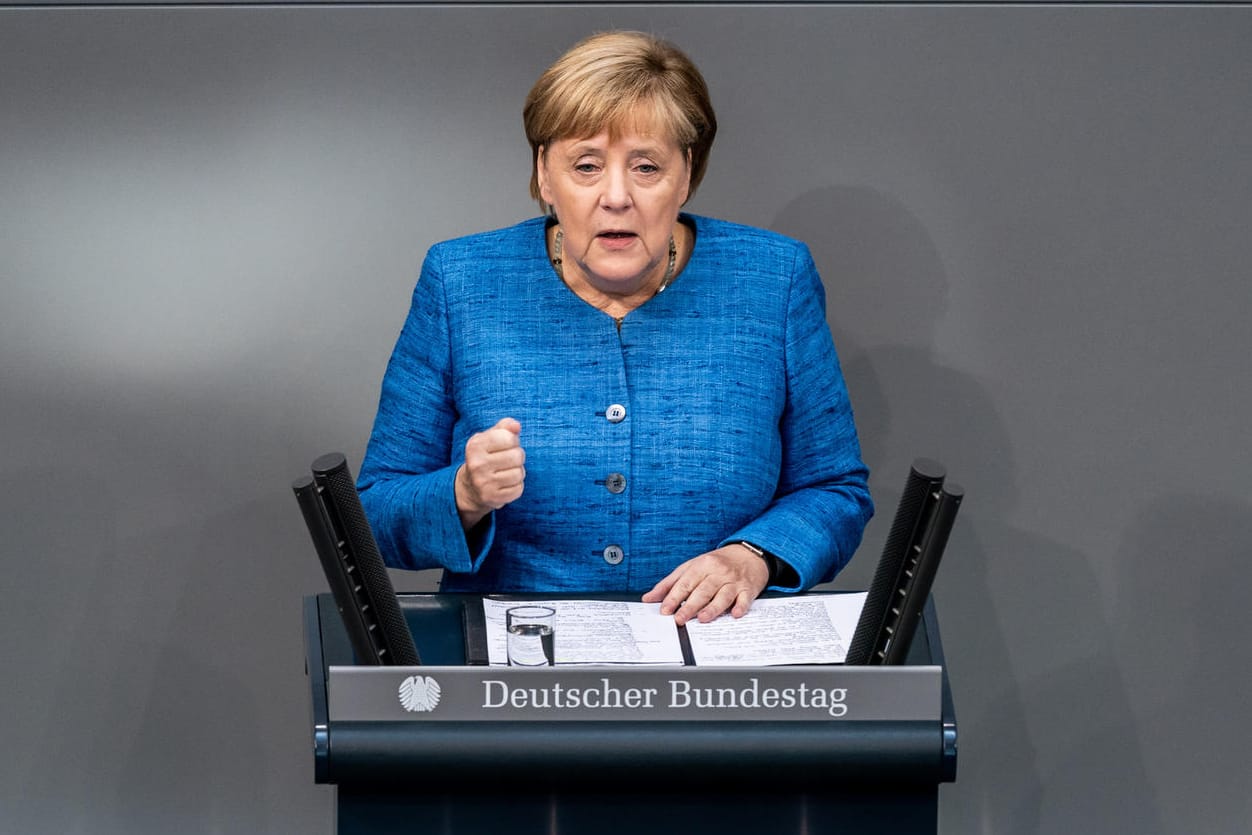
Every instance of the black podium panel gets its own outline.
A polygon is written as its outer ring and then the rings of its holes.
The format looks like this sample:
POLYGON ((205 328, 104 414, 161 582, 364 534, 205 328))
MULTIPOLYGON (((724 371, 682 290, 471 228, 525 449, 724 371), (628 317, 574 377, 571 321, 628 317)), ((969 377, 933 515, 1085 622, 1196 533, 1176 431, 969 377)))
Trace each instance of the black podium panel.
MULTIPOLYGON (((938 784, 955 780, 956 727, 946 673, 933 719, 862 721, 346 721, 330 711, 330 668, 351 666, 353 652, 329 594, 305 599, 305 627, 312 706, 316 781, 337 785, 338 832, 359 834, 400 831, 450 833, 633 833, 658 827, 727 827, 739 832, 800 833, 907 833, 936 831, 938 784)), ((401 606, 427 668, 403 668, 414 673, 464 664, 463 606, 479 604, 477 595, 401 595, 401 606)), ((943 668, 943 659, 933 605, 928 604, 908 661, 914 666, 943 668)), ((830 668, 853 676, 877 674, 864 668, 830 668)))
POLYGON ((586 793, 555 791, 545 794, 499 792, 499 778, 488 774, 477 791, 429 794, 414 786, 407 795, 340 786, 338 790, 338 832, 343 833, 515 833, 519 835, 636 835, 654 832, 725 832, 767 835, 778 833, 851 833, 858 835, 891 835, 936 831, 937 785, 904 789, 854 784, 818 794, 799 795, 791 792, 696 792, 685 790, 640 793, 627 790, 586 793))

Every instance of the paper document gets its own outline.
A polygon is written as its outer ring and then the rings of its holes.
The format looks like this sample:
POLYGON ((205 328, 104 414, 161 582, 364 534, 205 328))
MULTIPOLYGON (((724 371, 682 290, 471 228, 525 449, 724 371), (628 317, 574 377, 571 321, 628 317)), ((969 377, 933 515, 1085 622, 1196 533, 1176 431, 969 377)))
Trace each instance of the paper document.
POLYGON ((748 667, 793 664, 820 664, 841 663, 845 660, 867 593, 814 595, 796 597, 760 599, 754 601, 749 612, 738 620, 726 614, 708 623, 689 621, 686 628, 695 664, 701 666, 748 667))
POLYGON ((555 664, 560 665, 596 664, 665 665, 681 666, 684 662, 681 646, 672 616, 661 616, 659 603, 574 600, 546 600, 504 601, 483 598, 488 647, 488 658, 491 665, 507 665, 507 636, 504 613, 510 608, 521 605, 549 606, 556 610, 555 643, 555 664))
MULTIPOLYGON (((747 667, 798 664, 828 664, 844 662, 868 593, 810 594, 756 600, 746 616, 737 620, 727 614, 705 625, 691 620, 684 626, 694 663, 699 666, 747 667)), ((660 615, 660 605, 631 601, 561 600, 499 600, 483 598, 489 664, 507 666, 507 634, 504 614, 511 607, 526 605, 549 606, 556 610, 555 659, 556 665, 682 665, 685 658, 673 617, 660 615)))

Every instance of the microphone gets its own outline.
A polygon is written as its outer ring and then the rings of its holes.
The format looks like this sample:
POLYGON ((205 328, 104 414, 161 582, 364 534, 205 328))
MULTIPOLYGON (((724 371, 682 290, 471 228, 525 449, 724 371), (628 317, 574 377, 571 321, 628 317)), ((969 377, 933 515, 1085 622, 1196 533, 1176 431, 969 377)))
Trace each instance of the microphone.
POLYGON ((359 664, 413 666, 420 664, 420 659, 362 506, 345 455, 335 452, 321 456, 312 463, 312 476, 299 477, 292 486, 359 664))
POLYGON ((963 489, 955 485, 944 486, 947 471, 941 463, 926 458, 918 458, 913 462, 844 664, 854 665, 902 664, 906 656, 964 493, 963 489))

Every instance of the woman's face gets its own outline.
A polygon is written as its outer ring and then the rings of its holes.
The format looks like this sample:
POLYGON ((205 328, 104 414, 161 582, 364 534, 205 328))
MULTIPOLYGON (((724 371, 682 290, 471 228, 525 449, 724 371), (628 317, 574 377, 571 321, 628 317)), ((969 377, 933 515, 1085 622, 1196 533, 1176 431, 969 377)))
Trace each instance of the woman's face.
POLYGON ((537 170, 541 196, 553 209, 563 232, 563 268, 568 282, 572 268, 599 290, 613 294, 633 294, 653 279, 659 281, 667 265, 669 241, 681 207, 689 194, 690 169, 688 155, 671 139, 628 131, 612 140, 607 130, 590 138, 558 140, 541 149, 537 170))

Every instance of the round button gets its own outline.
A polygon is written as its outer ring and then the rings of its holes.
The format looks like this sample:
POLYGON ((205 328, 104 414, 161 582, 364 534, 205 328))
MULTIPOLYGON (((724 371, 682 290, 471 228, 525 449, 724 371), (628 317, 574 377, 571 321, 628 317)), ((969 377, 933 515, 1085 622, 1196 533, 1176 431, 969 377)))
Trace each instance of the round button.
POLYGON ((609 492, 615 494, 620 494, 626 489, 626 479, 621 473, 609 473, 605 480, 605 485, 609 492))
POLYGON ((624 552, 622 548, 615 543, 604 548, 603 553, 603 557, 606 562, 611 565, 616 565, 622 562, 624 556, 624 552))
POLYGON ((620 404, 611 404, 606 411, 606 417, 609 422, 614 424, 619 423, 626 417, 626 408, 620 404))

